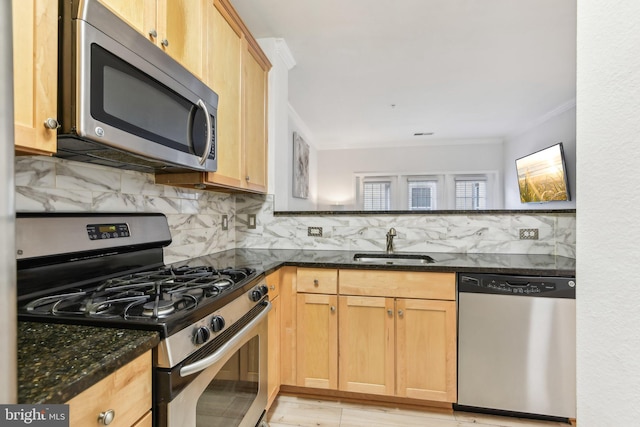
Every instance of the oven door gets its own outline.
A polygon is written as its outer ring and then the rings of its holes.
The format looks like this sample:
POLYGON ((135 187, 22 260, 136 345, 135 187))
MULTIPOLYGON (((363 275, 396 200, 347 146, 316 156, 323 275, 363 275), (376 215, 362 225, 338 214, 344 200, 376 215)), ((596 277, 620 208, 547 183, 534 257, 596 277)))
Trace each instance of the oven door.
MULTIPOLYGON (((160 405, 156 408, 159 427, 254 427, 262 421, 263 425, 267 425, 264 420, 267 401, 267 344, 268 328, 266 315, 270 308, 268 304, 251 327, 246 327, 231 339, 231 345, 220 347, 221 353, 217 352, 207 357, 218 359, 203 369, 199 361, 182 364, 172 369, 173 380, 169 381, 174 391, 180 389, 169 402, 160 405)), ((157 387, 167 387, 166 381, 157 381, 157 387)))

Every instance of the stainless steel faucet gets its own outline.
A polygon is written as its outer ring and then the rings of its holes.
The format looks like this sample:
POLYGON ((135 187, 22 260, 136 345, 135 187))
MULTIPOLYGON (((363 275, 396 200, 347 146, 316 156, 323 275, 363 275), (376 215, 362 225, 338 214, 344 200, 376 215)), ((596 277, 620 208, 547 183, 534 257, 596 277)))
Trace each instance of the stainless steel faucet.
POLYGON ((390 228, 389 232, 386 235, 386 252, 388 253, 392 253, 394 252, 393 243, 393 239, 397 234, 395 228, 390 228))

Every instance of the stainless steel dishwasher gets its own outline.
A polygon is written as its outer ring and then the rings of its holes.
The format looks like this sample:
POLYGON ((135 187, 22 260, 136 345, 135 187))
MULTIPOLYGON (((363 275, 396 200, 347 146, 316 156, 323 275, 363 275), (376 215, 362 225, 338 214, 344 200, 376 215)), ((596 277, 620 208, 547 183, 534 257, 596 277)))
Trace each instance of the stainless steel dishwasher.
POLYGON ((485 410, 567 419, 576 418, 576 361, 575 278, 559 277, 513 276, 489 274, 460 274, 458 276, 458 327, 458 396, 457 409, 485 410))

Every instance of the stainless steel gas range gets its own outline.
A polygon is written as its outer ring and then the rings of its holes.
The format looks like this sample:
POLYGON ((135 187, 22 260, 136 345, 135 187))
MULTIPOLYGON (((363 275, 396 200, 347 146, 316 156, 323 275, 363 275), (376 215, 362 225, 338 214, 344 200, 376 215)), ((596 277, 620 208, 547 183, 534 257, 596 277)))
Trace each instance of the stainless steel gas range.
POLYGON ((18 272, 18 315, 20 320, 55 322, 158 331, 162 341, 154 351, 153 400, 154 425, 158 427, 193 426, 265 426, 267 363, 267 314, 271 308, 263 274, 247 266, 212 266, 201 261, 196 265, 183 264, 172 266, 163 264, 163 248, 172 242, 166 217, 161 214, 124 214, 18 213, 16 220, 16 241, 18 272))

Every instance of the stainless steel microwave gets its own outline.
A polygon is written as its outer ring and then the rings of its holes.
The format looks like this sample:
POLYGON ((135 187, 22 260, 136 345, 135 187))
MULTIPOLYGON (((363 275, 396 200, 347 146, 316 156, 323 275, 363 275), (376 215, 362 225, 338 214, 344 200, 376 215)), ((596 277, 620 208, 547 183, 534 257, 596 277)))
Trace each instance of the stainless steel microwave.
POLYGON ((96 0, 60 0, 59 77, 59 113, 61 120, 58 131, 58 151, 56 156, 73 160, 147 172, 177 172, 186 170, 215 171, 217 167, 217 155, 216 124, 218 97, 216 93, 176 61, 110 11, 96 0))

